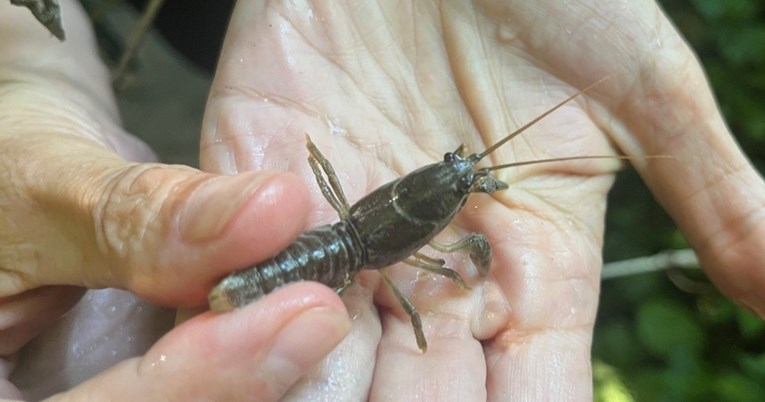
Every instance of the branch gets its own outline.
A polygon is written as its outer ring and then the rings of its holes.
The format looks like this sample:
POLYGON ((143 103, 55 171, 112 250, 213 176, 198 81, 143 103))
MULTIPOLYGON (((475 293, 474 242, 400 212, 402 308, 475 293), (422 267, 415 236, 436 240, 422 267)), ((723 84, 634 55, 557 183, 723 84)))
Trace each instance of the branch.
POLYGON ((666 270, 673 268, 699 268, 698 259, 692 249, 683 249, 681 250, 671 250, 661 252, 652 256, 638 258, 608 263, 604 265, 601 278, 603 280, 644 273, 666 270))
POLYGON ((164 2, 164 0, 150 0, 143 13, 140 20, 136 23, 127 40, 127 46, 121 57, 117 66, 114 72, 114 87, 119 89, 123 86, 129 62, 133 59, 152 23, 164 2))

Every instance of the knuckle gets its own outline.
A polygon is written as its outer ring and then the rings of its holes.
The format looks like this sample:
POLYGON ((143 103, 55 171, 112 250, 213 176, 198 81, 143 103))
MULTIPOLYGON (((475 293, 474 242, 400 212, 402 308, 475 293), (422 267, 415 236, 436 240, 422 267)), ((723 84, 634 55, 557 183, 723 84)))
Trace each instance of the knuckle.
POLYGON ((168 235, 167 216, 171 212, 173 196, 186 176, 174 174, 180 171, 190 171, 190 168, 152 164, 135 164, 122 170, 108 179, 101 194, 96 195, 97 199, 93 214, 93 225, 95 236, 95 241, 100 253, 112 259, 116 259, 132 267, 147 262, 147 256, 154 254, 168 235))

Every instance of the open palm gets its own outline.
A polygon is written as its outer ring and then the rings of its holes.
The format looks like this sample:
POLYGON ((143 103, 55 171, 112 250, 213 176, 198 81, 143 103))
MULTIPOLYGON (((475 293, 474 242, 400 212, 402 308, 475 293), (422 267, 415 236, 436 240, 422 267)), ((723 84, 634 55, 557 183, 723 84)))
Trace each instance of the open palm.
MULTIPOLYGON (((312 187, 312 226, 338 219, 321 196, 306 162, 305 131, 333 164, 351 204, 383 183, 435 161, 464 142, 470 151, 480 151, 586 85, 610 77, 583 97, 566 105, 487 158, 486 165, 563 156, 616 154, 618 149, 631 155, 670 154, 677 160, 637 161, 642 174, 657 187, 670 179, 651 177, 660 171, 683 170, 685 151, 672 142, 688 116, 666 111, 674 103, 696 102, 699 109, 715 107, 708 98, 698 101, 668 74, 674 66, 703 93, 704 80, 690 53, 654 4, 647 2, 622 10, 595 2, 539 3, 486 1, 472 2, 369 2, 359 5, 312 3, 240 4, 233 18, 208 107, 202 141, 203 169, 230 174, 247 170, 287 170, 301 175, 312 187)), ((510 395, 543 395, 550 399, 586 400, 590 395, 590 346, 597 305, 606 194, 619 164, 615 161, 593 160, 536 165, 497 173, 511 188, 498 194, 472 196, 461 214, 437 240, 452 241, 471 231, 485 232, 495 251, 490 274, 483 282, 464 255, 442 256, 473 288, 463 291, 445 278, 429 276, 401 264, 388 271, 421 312, 430 348, 424 356, 417 351, 408 318, 374 274, 363 275, 343 299, 356 320, 352 334, 319 368, 290 391, 295 397, 327 392, 333 395, 441 399, 467 400, 504 399, 510 395)), ((700 180, 676 191, 693 193, 708 183, 700 180)))
POLYGON ((418 307, 430 349, 423 355, 417 348, 410 321, 376 271, 363 271, 340 300, 332 290, 312 282, 288 286, 229 314, 206 312, 164 333, 168 316, 135 303, 135 297, 173 307, 202 306, 214 284, 229 272, 267 258, 286 246, 300 230, 337 220, 337 215, 321 196, 306 160, 305 132, 333 164, 351 203, 384 183, 435 161, 464 143, 469 152, 479 152, 587 85, 603 80, 591 90, 562 107, 480 162, 485 166, 544 158, 590 155, 670 155, 672 159, 633 159, 633 164, 685 234, 711 278, 735 301, 764 316, 765 186, 729 135, 695 57, 653 2, 539 1, 344 2, 240 0, 234 13, 205 116, 200 155, 204 170, 152 163, 148 149, 118 127, 105 72, 96 55, 82 11, 74 0, 63 0, 70 38, 60 45, 6 6, 0 16, 0 43, 15 44, 0 56, 0 145, 4 175, 0 175, 0 209, 5 223, 0 231, 0 311, 6 330, 0 331, 0 371, 7 376, 21 346, 44 333, 37 355, 24 354, 10 381, 0 375, 0 395, 19 397, 21 388, 38 387, 33 396, 68 390, 59 398, 127 400, 276 400, 283 397, 298 400, 591 400, 590 347, 599 291, 605 196, 621 163, 603 158, 526 166, 496 172, 511 188, 490 195, 476 194, 437 240, 450 243, 471 232, 485 232, 495 251, 489 275, 483 279, 466 255, 423 249, 460 273, 470 288, 464 291, 449 280, 400 264, 386 270, 397 286, 418 307), (82 375, 82 362, 69 358, 94 334, 111 334, 111 346, 86 356, 112 368, 77 386, 67 380, 82 375), (83 288, 119 288, 133 292, 99 304, 84 303, 66 317, 58 332, 46 328, 78 300, 83 288), (54 374, 66 382, 46 390, 54 374), (108 304, 126 314, 101 314, 108 304))

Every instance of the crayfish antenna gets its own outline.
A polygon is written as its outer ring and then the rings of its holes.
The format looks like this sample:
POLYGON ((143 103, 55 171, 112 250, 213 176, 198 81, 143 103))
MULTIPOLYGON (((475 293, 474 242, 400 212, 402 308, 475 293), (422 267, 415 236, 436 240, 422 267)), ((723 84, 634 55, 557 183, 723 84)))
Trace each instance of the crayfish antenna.
POLYGON ((592 156, 576 156, 555 158, 543 159, 528 161, 524 161, 505 164, 483 168, 480 170, 487 171, 493 171, 508 168, 528 165, 553 162, 589 159, 615 159, 619 160, 658 159, 674 159, 674 157, 670 155, 652 155, 642 156, 594 155, 592 156))
POLYGON ((597 85, 610 78, 607 76, 589 85, 583 89, 565 99, 524 125, 511 133, 496 143, 488 148, 478 155, 478 160, 482 159, 509 141, 522 133, 526 130, 570 101, 587 92, 597 85))

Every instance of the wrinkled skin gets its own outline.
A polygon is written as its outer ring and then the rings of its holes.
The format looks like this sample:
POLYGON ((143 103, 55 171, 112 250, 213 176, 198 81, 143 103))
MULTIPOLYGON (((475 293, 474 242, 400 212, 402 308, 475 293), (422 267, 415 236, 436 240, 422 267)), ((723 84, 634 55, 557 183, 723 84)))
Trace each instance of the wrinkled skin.
MULTIPOLYGON (((700 255, 704 268, 723 292, 761 316, 765 314, 763 183, 731 139, 693 54, 653 2, 607 3, 583 0, 576 2, 474 2, 353 3, 240 1, 235 10, 205 116, 200 152, 204 173, 187 168, 124 162, 123 158, 148 162, 148 151, 117 128, 110 102, 95 103, 92 98, 110 99, 103 81, 86 80, 72 68, 60 92, 51 93, 42 77, 15 88, 18 111, 57 106, 52 126, 10 124, 6 114, 0 115, 0 153, 24 157, 2 159, 3 171, 22 172, 0 177, 0 208, 6 220, 36 229, 33 236, 11 224, 1 228, 0 243, 16 238, 16 246, 1 254, 2 315, 23 299, 42 317, 31 323, 9 322, 26 329, 3 354, 11 356, 25 341, 43 332, 41 340, 71 346, 72 338, 54 338, 42 327, 75 303, 79 290, 46 285, 124 288, 147 300, 172 306, 199 306, 216 277, 276 252, 305 227, 336 220, 335 212, 323 201, 305 161, 304 132, 308 132, 334 166, 351 202, 389 180, 439 158, 462 143, 479 151, 583 86, 611 77, 493 154, 487 164, 571 155, 671 155, 673 159, 637 160, 633 164, 700 255), (266 171, 288 171, 296 175, 272 175, 266 171)), ((468 231, 484 231, 495 249, 490 275, 483 282, 464 255, 445 256, 450 266, 461 272, 472 289, 464 292, 446 279, 423 275, 404 265, 388 271, 422 313, 430 351, 418 353, 408 319, 375 273, 363 273, 341 302, 330 290, 312 283, 287 287, 241 310, 223 315, 204 313, 168 332, 142 356, 128 359, 57 398, 157 399, 272 400, 280 398, 407 400, 591 400, 590 347, 598 297, 605 198, 619 162, 595 160, 531 166, 498 173, 511 189, 491 196, 475 195, 440 241, 453 241, 468 231)), ((34 385, 35 368, 45 366, 45 356, 28 354, 40 360, 19 363, 30 368, 13 380, 34 385)), ((90 69, 103 72, 90 54, 90 69)), ((160 311, 144 320, 163 320, 160 311)), ((3 391, 13 396, 9 382, 3 391)))

